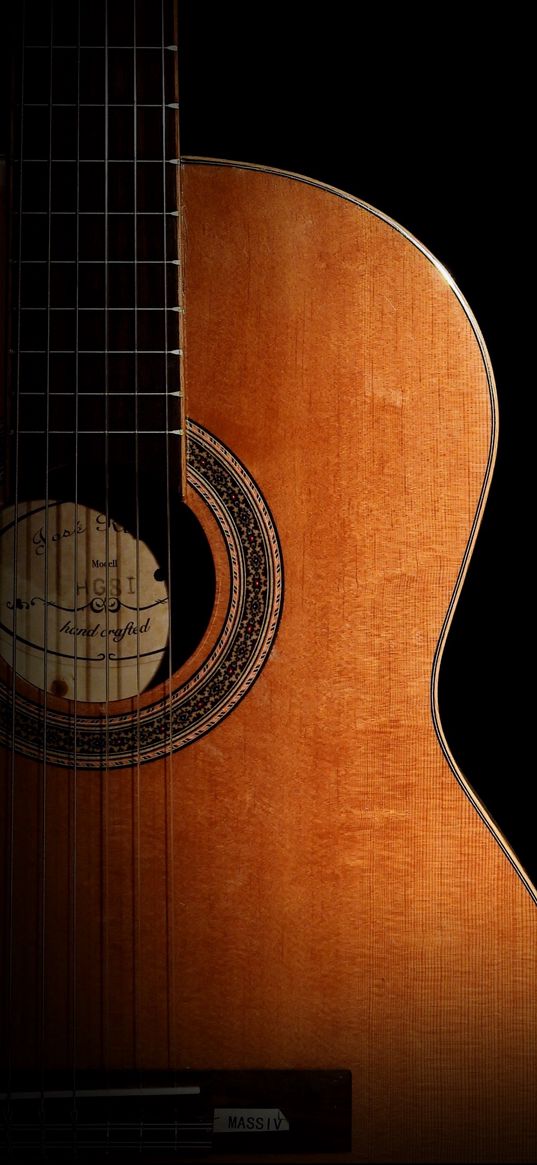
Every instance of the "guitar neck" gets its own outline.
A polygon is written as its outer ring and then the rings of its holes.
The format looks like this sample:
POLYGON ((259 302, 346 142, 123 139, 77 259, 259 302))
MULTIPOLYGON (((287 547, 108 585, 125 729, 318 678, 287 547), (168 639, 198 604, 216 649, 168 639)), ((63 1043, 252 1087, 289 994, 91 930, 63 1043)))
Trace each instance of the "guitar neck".
POLYGON ((60 487, 64 496, 100 479, 102 495, 127 466, 149 467, 160 492, 184 492, 186 468, 184 409, 181 370, 181 290, 176 21, 173 1, 161 5, 135 5, 131 10, 88 5, 69 7, 57 21, 54 6, 28 2, 21 26, 14 87, 11 199, 11 352, 9 386, 11 443, 8 448, 8 494, 52 495, 60 487))

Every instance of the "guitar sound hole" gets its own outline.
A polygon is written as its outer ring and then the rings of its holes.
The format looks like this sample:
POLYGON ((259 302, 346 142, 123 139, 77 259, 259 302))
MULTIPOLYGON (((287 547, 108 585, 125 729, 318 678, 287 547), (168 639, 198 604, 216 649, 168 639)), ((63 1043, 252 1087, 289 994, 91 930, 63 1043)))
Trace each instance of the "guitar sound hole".
POLYGON ((151 541, 157 561, 163 564, 155 571, 155 580, 165 584, 171 599, 170 633, 167 650, 150 686, 154 686, 166 679, 191 657, 203 637, 209 623, 215 600, 216 580, 214 564, 208 541, 201 524, 191 509, 185 503, 175 502, 172 506, 169 540, 166 523, 161 521, 151 536, 151 541))

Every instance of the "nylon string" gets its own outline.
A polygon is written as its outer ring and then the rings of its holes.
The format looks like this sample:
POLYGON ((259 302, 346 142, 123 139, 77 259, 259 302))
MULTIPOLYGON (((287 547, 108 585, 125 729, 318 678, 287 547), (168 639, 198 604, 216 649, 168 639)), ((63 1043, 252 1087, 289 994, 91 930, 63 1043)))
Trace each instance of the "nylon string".
POLYGON ((102 1028, 102 1044, 107 1062, 107 1035, 109 1028, 109 948, 106 921, 108 914, 108 841, 107 812, 109 804, 109 709, 110 687, 109 660, 109 607, 108 598, 110 590, 109 579, 109 522, 110 518, 109 505, 109 354, 109 215, 108 210, 109 188, 109 68, 108 37, 108 0, 105 0, 104 10, 105 30, 105 107, 104 130, 105 134, 104 153, 104 317, 104 425, 105 525, 105 701, 105 752, 102 785, 102 835, 103 857, 102 909, 101 924, 102 929, 104 1006, 101 1006, 102 1028))
MULTIPOLYGON (((138 430, 139 426, 138 371, 138 176, 137 153, 138 116, 137 97, 137 39, 136 0, 133 0, 133 158, 134 170, 133 191, 134 291, 134 417, 135 439, 135 527, 136 549, 136 616, 138 629, 140 622, 140 508, 139 477, 140 466, 138 430)), ((140 840, 141 821, 140 776, 140 700, 141 677, 140 656, 140 634, 136 635, 136 666, 137 670, 136 729, 137 749, 133 795, 133 835, 132 839, 134 868, 133 887, 133 966, 134 973, 133 996, 134 1022, 133 1026, 135 1067, 139 1070, 139 1035, 138 1030, 139 994, 139 965, 141 945, 140 922, 141 881, 140 840)))
POLYGON ((74 723, 73 746, 73 778, 70 789, 70 835, 72 839, 72 877, 70 923, 71 929, 72 986, 71 1031, 73 1108, 76 1103, 77 1069, 77 1008, 78 1004, 77 973, 77 810, 78 759, 77 748, 78 654, 78 556, 79 526, 78 514, 79 500, 78 475, 79 426, 79 269, 80 247, 80 86, 81 64, 81 4, 78 0, 77 13, 77 88, 76 179, 76 239, 75 270, 75 417, 74 440, 74 494, 75 516, 74 563, 74 624, 75 628, 74 645, 74 723))
MULTIPOLYGON (((168 604, 168 750, 165 760, 165 855, 167 975, 167 1020, 168 1066, 175 1062, 172 1044, 172 1034, 175 1030, 174 1017, 175 983, 174 924, 174 879, 173 866, 174 844, 173 768, 172 641, 173 580, 172 575, 171 531, 171 482, 169 444, 170 421, 169 414, 169 342, 168 313, 167 180, 166 139, 166 61, 164 0, 161 0, 162 47, 161 52, 162 86, 162 149, 163 167, 162 174, 163 196, 163 259, 165 377, 166 481, 168 604)), ((177 224, 177 254, 180 261, 180 228, 181 220, 177 186, 177 201, 174 209, 178 211, 177 224)), ((176 336, 173 347, 181 349, 176 336)), ((176 41, 176 22, 175 18, 173 36, 176 41)), ((178 380, 181 356, 179 355, 177 376, 178 380)), ((175 392, 180 386, 180 382, 172 386, 175 392)), ((176 49, 175 72, 177 77, 177 53, 176 49)), ((175 483, 177 489, 180 483, 175 483)))
POLYGON ((15 870, 14 866, 15 840, 14 836, 15 816, 16 753, 17 731, 17 688, 16 684, 17 664, 17 587, 19 548, 18 518, 19 514, 19 487, 20 373, 21 324, 22 232, 23 179, 24 125, 25 53, 26 0, 22 0, 21 20, 22 26, 20 74, 19 176, 17 260, 18 279, 17 284, 17 309, 15 347, 16 351, 14 436, 13 447, 14 493, 13 560, 13 585, 12 589, 13 633, 11 665, 11 737, 8 839, 9 851, 9 886, 8 891, 9 933, 7 987, 8 1004, 7 1017, 8 1030, 7 1091, 8 1106, 10 1106, 12 1093, 13 1053, 14 924, 14 890, 15 870))
POLYGON ((45 498, 44 611, 43 748, 41 802, 41 863, 42 879, 41 902, 41 951, 40 1045, 41 1059, 41 1095, 42 1117, 44 1123, 45 1068, 46 998, 45 965, 46 961, 46 890, 47 856, 46 819, 48 784, 47 758, 48 732, 49 635, 48 630, 49 582, 50 478, 50 405, 51 383, 51 312, 50 307, 51 285, 52 205, 52 97, 54 26, 54 11, 52 3, 50 7, 49 100, 48 181, 47 296, 46 319, 46 389, 45 442, 45 498))

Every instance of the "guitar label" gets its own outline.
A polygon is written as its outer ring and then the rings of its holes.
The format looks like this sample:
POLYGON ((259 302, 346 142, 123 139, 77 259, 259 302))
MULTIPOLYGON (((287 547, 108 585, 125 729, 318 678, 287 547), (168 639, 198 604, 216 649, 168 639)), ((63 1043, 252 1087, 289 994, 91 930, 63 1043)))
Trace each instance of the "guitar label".
POLYGON ((290 1127, 287 1119, 280 1109, 269 1108, 265 1109, 255 1108, 218 1108, 214 1110, 213 1133, 262 1132, 288 1132, 290 1127))
POLYGON ((104 514, 71 502, 20 502, 16 510, 5 511, 1 530, 2 570, 0 577, 0 653, 19 675, 41 689, 72 700, 107 701, 134 696, 148 685, 164 657, 168 636, 168 595, 156 560, 146 545, 104 514))

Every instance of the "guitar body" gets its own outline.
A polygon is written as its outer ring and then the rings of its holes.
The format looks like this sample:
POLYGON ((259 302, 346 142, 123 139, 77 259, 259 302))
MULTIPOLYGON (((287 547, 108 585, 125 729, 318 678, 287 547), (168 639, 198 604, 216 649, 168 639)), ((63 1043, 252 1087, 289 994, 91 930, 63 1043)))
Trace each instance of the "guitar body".
MULTIPOLYGON (((3 749, 6 852, 5 934, 12 933, 5 1020, 14 1072, 42 1064, 48 1069, 351 1069, 353 1084, 353 1148, 341 1161, 534 1161, 537 1157, 535 908, 527 889, 440 743, 433 665, 453 595, 458 592, 489 484, 495 441, 495 398, 483 346, 471 316, 444 273, 415 241, 376 212, 318 184, 255 168, 188 160, 181 166, 184 258, 184 377, 191 426, 187 501, 205 531, 215 565, 217 598, 200 646, 170 681, 129 700, 79 706, 80 753, 76 761, 54 756, 74 706, 53 693, 48 699, 51 758, 3 749), (107 764, 85 760, 82 728, 109 718, 107 764), (161 734, 151 739, 147 725, 156 706, 161 734), (119 720, 136 745, 120 745, 119 720)), ((21 695, 40 703, 29 682, 21 681, 21 695)))

